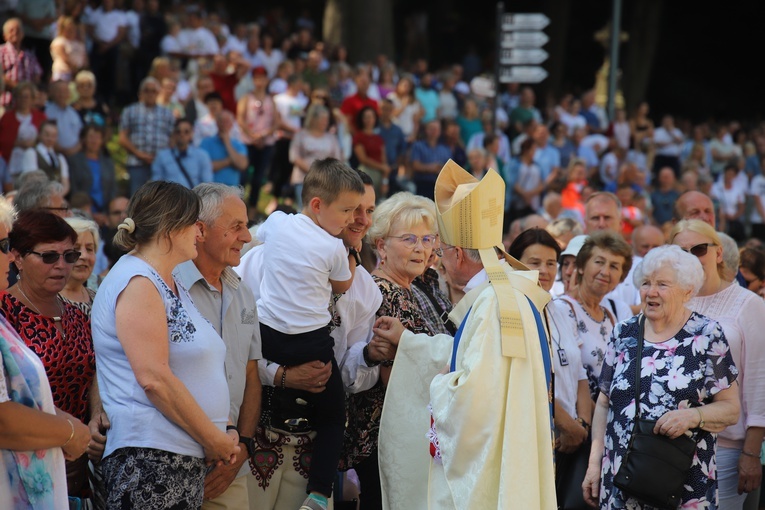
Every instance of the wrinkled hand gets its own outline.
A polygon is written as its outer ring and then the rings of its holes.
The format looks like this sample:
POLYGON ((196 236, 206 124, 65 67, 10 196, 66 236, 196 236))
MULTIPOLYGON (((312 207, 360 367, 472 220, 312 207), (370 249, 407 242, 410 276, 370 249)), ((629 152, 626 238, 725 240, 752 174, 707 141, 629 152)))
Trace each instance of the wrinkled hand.
POLYGON ((205 459, 209 465, 214 464, 218 466, 225 464, 228 465, 235 461, 237 456, 241 450, 239 443, 238 434, 230 434, 223 431, 216 431, 216 433, 204 446, 205 459))
POLYGON ((378 318, 374 326, 373 331, 376 338, 383 340, 394 346, 398 346, 399 340, 405 329, 401 322, 397 319, 388 316, 378 318))
POLYGON ((287 368, 286 386, 290 388, 316 393, 324 391, 326 383, 331 375, 332 367, 331 363, 326 364, 318 360, 287 368))
POLYGON ((235 461, 228 465, 220 465, 216 466, 206 475, 204 483, 204 500, 210 500, 215 499, 224 493, 235 479, 241 467, 248 459, 246 449, 242 449, 235 461))
POLYGON ((574 422, 572 426, 567 429, 560 429, 560 435, 558 439, 556 439, 556 448, 559 452, 568 454, 576 451, 587 438, 588 434, 586 429, 577 422, 574 422))
POLYGON ((699 423, 700 418, 698 412, 691 408, 670 411, 661 416, 657 422, 653 432, 659 434, 667 436, 671 439, 675 439, 690 429, 696 427, 699 423))
POLYGON ((739 456, 738 465, 739 480, 738 487, 738 494, 742 494, 754 491, 761 485, 762 467, 758 458, 742 454, 739 456))
POLYGON ((589 464, 582 486, 584 501, 590 506, 594 508, 598 507, 600 484, 600 467, 596 464, 589 464))
POLYGON ((391 360, 395 358, 396 351, 396 347, 386 340, 380 338, 375 336, 368 345, 368 355, 371 360, 380 362, 387 360, 391 360))
POLYGON ((65 447, 63 445, 62 448, 65 459, 70 461, 80 458, 86 451, 91 437, 89 428, 79 420, 68 413, 64 413, 65 417, 71 421, 74 430, 74 434, 65 447))
POLYGON ((91 437, 87 450, 88 457, 92 462, 96 463, 100 462, 104 452, 107 438, 106 433, 110 426, 110 422, 106 413, 103 411, 92 417, 88 425, 91 437))

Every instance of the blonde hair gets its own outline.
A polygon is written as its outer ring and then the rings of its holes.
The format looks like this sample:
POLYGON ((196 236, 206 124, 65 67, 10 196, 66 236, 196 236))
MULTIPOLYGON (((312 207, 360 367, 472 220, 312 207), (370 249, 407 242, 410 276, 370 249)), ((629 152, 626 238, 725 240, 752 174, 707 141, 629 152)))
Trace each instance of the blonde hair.
POLYGON ((0 196, 0 224, 4 225, 9 233, 16 218, 16 211, 11 201, 9 201, 5 196, 0 196))
POLYGON ((94 73, 88 70, 80 70, 76 75, 74 80, 75 84, 86 83, 91 83, 96 84, 96 78, 94 73))
POLYGON ((377 240, 385 240, 397 225, 407 229, 424 222, 429 229, 436 233, 438 229, 434 202, 427 198, 407 192, 399 192, 384 201, 378 206, 373 214, 373 221, 367 235, 372 246, 376 246, 377 240))
MULTIPOLYGON (((703 236, 709 238, 714 245, 722 248, 723 244, 718 234, 712 226, 701 220, 695 219, 690 219, 686 220, 681 220, 676 223, 670 232, 669 239, 670 244, 674 244, 674 239, 680 232, 689 231, 703 236)), ((725 270, 725 263, 724 261, 717 264, 718 276, 723 277, 725 270)))
POLYGON ((66 29, 71 26, 76 26, 76 22, 74 18, 70 16, 62 16, 58 18, 57 27, 57 36, 63 36, 66 29))

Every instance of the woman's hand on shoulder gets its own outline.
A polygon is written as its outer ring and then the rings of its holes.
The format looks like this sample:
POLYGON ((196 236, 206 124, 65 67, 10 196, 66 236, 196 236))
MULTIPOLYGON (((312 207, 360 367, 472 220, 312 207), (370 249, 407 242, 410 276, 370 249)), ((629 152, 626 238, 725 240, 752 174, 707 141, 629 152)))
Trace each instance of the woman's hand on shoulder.
POLYGON ((661 416, 657 422, 653 433, 667 436, 671 439, 675 439, 690 429, 697 427, 700 422, 700 417, 697 411, 693 408, 687 408, 670 411, 661 416))

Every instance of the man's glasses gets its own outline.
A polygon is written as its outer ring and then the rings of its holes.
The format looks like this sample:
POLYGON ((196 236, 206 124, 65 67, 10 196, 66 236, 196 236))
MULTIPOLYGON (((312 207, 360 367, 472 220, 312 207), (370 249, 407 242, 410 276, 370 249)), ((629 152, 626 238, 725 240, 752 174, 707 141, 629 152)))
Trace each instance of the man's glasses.
POLYGON ((58 211, 63 212, 70 211, 70 208, 67 206, 63 206, 61 207, 41 207, 40 209, 53 212, 58 211))
POLYGON ((43 263, 51 265, 54 264, 63 256, 65 262, 69 264, 75 263, 81 257, 81 252, 74 250, 68 250, 63 253, 52 251, 44 252, 42 253, 30 250, 26 254, 33 254, 38 256, 42 259, 43 263))
POLYGON ((3 254, 8 254, 10 250, 10 241, 7 237, 3 239, 0 239, 0 252, 5 253, 3 254))
POLYGON ((433 252, 439 257, 443 257, 444 251, 456 248, 453 246, 447 246, 443 247, 437 248, 433 252))
POLYGON ((405 246, 409 248, 414 248, 420 240, 425 249, 432 248, 438 236, 432 234, 419 237, 413 234, 405 234, 400 236, 388 236, 392 238, 400 239, 405 246))
POLYGON ((701 257, 707 254, 709 246, 717 246, 712 243, 702 243, 693 246, 687 249, 680 248, 684 251, 693 255, 697 257, 701 257))

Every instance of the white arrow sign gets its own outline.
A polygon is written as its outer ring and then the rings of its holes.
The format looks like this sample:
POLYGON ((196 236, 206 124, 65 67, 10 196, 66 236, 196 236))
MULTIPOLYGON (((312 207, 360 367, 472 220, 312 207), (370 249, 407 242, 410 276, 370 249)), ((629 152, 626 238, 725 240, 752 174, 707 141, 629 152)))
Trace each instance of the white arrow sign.
POLYGON ((502 83, 538 83, 544 80, 548 75, 547 71, 543 68, 538 66, 515 66, 511 67, 500 67, 499 82, 502 83))
POLYGON ((545 45, 549 41, 549 37, 544 32, 532 31, 530 32, 512 32, 502 33, 501 48, 539 48, 545 45))
POLYGON ((502 18, 502 30, 505 31, 528 30, 541 30, 550 24, 550 19, 541 13, 530 13, 528 14, 504 14, 502 18))
POLYGON ((533 49, 503 49, 500 53, 500 63, 516 65, 521 64, 540 64, 546 61, 549 55, 545 50, 537 48, 533 49))

